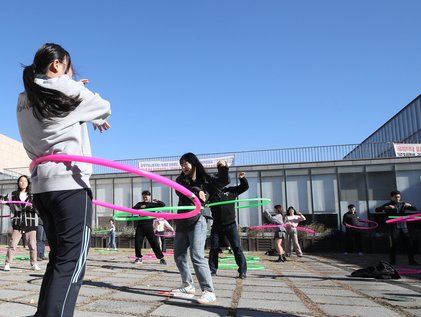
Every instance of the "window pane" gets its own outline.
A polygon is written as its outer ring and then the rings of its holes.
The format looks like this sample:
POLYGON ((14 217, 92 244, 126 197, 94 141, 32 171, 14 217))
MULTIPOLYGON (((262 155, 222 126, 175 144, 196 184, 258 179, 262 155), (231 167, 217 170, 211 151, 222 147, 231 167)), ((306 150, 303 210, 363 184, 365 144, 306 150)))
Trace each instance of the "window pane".
MULTIPOLYGON (((248 208, 238 209, 238 219, 240 227, 245 227, 257 225, 261 225, 261 212, 259 207, 248 208)), ((252 173, 248 172, 246 176, 249 183, 249 190, 243 194, 238 198, 256 198, 260 197, 260 187, 259 180, 256 173, 252 173)))
POLYGON ((295 170, 293 171, 287 171, 286 182, 286 190, 287 206, 291 206, 305 214, 311 213, 311 202, 310 179, 309 175, 298 175, 300 174, 304 174, 309 172, 307 170, 301 171, 295 170))
MULTIPOLYGON (((100 179, 96 181, 96 198, 101 201, 113 203, 113 186, 112 179, 100 179)), ((111 218, 113 214, 113 210, 99 206, 96 206, 96 212, 97 216, 98 226, 107 226, 109 218, 111 218)))
POLYGON ((350 204, 354 204, 361 218, 367 218, 367 212, 368 208, 367 203, 366 186, 365 179, 363 171, 363 167, 344 167, 338 169, 339 173, 340 209, 340 219, 342 219, 343 215, 348 211, 347 206, 350 204))
POLYGON ((312 189, 313 197, 314 213, 324 214, 329 213, 337 213, 338 205, 338 200, 337 183, 336 174, 321 174, 317 175, 312 175, 312 189))
POLYGON ((421 208, 421 169, 416 170, 397 170, 396 175, 397 189, 401 192, 402 196, 402 200, 410 203, 418 208, 421 208))

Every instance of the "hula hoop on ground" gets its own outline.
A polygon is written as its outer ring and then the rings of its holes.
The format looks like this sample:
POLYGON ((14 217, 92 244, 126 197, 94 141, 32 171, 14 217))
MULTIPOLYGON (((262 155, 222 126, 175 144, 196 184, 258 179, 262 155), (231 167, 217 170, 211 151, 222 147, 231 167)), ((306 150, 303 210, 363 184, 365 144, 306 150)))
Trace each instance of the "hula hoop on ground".
MULTIPOLYGON (((417 221, 421 220, 421 213, 414 213, 414 214, 403 216, 396 216, 396 218, 390 219, 385 222, 388 224, 403 222, 412 221, 417 221)), ((395 217, 395 216, 391 216, 391 217, 395 217)))
MULTIPOLYGON (((251 226, 250 225, 249 230, 259 230, 275 228, 284 228, 287 226, 284 224, 285 225, 267 224, 269 225, 251 226)), ((311 229, 303 227, 297 226, 296 228, 298 232, 299 231, 305 232, 311 234, 316 234, 317 232, 311 229)))
MULTIPOLYGON (((219 258, 219 261, 226 262, 232 261, 236 259, 235 258, 234 256, 227 256, 219 258)), ((245 256, 247 262, 248 261, 259 261, 261 260, 260 257, 256 256, 245 256)))
MULTIPOLYGON (((223 270, 237 270, 238 268, 237 264, 235 263, 218 263, 218 269, 223 270)), ((264 270, 265 268, 263 265, 255 263, 252 263, 247 265, 247 270, 264 270)))
POLYGON ((366 223, 370 226, 365 227, 361 226, 356 226, 348 224, 345 224, 346 227, 349 228, 360 230, 373 230, 377 228, 378 227, 378 223, 374 221, 366 219, 359 219, 358 218, 359 222, 366 223), (373 225, 370 225, 371 224, 373 225))
POLYGON ((161 213, 157 214, 144 209, 137 210, 102 202, 95 200, 96 204, 99 205, 116 210, 125 211, 142 216, 159 217, 169 220, 174 219, 186 219, 195 216, 200 213, 201 207, 201 202, 192 192, 179 184, 169 179, 159 175, 130 166, 124 165, 120 163, 100 158, 80 156, 78 155, 54 154, 38 158, 30 163, 30 170, 32 171, 35 166, 44 162, 57 162, 61 163, 66 162, 77 162, 88 163, 113 168, 117 169, 150 179, 157 182, 170 187, 179 192, 187 197, 192 199, 195 207, 192 211, 185 213, 178 214, 168 213, 161 213))
POLYGON ((257 201, 257 203, 245 205, 240 205, 235 208, 239 209, 255 207, 263 206, 269 204, 271 201, 271 199, 265 198, 245 198, 243 199, 239 199, 224 201, 217 202, 206 204, 208 205, 205 206, 210 208, 216 206, 231 204, 235 204, 243 202, 250 202, 257 201))
POLYGON ((12 201, 14 200, 8 201, 4 201, 0 200, 0 204, 20 204, 28 206, 32 206, 32 203, 31 202, 19 201, 12 201))

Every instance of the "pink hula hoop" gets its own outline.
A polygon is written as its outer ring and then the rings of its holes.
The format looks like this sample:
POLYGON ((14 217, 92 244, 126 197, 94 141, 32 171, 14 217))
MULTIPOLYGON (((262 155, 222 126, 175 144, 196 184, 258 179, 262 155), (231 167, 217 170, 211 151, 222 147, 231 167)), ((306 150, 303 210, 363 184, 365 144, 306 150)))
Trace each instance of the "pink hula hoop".
MULTIPOLYGON (((249 230, 258 230, 274 228, 285 228, 286 226, 285 224, 283 225, 267 224, 269 225, 251 226, 250 225, 249 230)), ((308 228, 298 226, 295 228, 299 231, 300 231, 312 234, 316 234, 316 231, 313 230, 308 228)))
POLYGON ((352 226, 354 225, 345 224, 346 227, 349 228, 361 230, 373 230, 377 228, 378 227, 378 223, 374 221, 366 219, 359 219, 359 222, 370 224, 374 224, 371 226, 366 227, 358 226, 352 226))
POLYGON ((0 204, 21 204, 29 206, 32 206, 32 203, 28 202, 20 201, 0 201, 0 204))
POLYGON ((397 223, 402 222, 407 222, 420 221, 421 219, 421 213, 414 213, 416 214, 412 214, 400 217, 393 219, 386 220, 386 223, 389 224, 397 223))
POLYGON ((177 183, 160 175, 145 171, 113 161, 100 158, 63 154, 54 154, 38 158, 30 163, 30 170, 32 171, 35 166, 41 163, 49 161, 50 162, 77 162, 88 163, 113 168, 135 174, 152 180, 170 187, 188 197, 192 199, 195 206, 195 209, 189 212, 180 214, 168 213, 161 213, 149 212, 145 209, 137 210, 121 206, 117 206, 109 203, 93 200, 93 203, 111 209, 123 211, 142 216, 157 217, 163 218, 168 220, 177 219, 185 219, 196 216, 201 210, 201 204, 199 199, 189 190, 177 183))
POLYGON ((166 234, 159 234, 158 232, 154 232, 155 236, 160 237, 166 238, 170 238, 175 237, 175 232, 173 232, 166 234))

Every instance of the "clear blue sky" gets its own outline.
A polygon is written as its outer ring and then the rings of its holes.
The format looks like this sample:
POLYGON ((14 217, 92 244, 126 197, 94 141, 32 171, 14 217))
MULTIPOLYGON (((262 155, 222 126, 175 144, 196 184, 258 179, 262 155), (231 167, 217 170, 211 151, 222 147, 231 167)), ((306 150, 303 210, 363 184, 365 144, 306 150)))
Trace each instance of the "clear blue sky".
POLYGON ((20 140, 15 117, 16 97, 22 88, 20 63, 30 64, 38 47, 45 42, 57 42, 69 51, 80 77, 90 79, 90 88, 112 102, 111 130, 101 135, 91 132, 93 155, 111 159, 175 155, 190 151, 199 153, 353 143, 359 143, 421 92, 421 1, 356 0, 260 1, 251 0, 131 1, 78 1, 7 1, 0 4, 0 33, 1 37, 0 68, 1 133, 20 140))

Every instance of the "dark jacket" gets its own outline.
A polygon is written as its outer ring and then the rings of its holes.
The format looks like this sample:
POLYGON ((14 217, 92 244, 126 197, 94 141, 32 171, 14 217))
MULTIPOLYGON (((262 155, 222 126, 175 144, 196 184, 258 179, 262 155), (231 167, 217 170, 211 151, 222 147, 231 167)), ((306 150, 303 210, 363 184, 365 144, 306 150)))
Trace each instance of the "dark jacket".
MULTIPOLYGON (((355 212, 354 214, 348 211, 348 212, 344 214, 343 219, 343 224, 346 226, 346 224, 354 226, 360 226, 358 218, 358 216, 355 212)), ((351 228, 346 227, 346 231, 347 230, 353 229, 351 228)))
MULTIPOLYGON (((391 200, 390 202, 386 203, 381 206, 376 208, 375 211, 378 212, 385 212, 389 215, 402 216, 404 215, 406 211, 413 211, 417 210, 415 206, 409 206, 405 207, 406 202, 400 201, 401 202, 396 202, 391 200), (397 207, 394 209, 385 209, 385 207, 391 205, 397 207)), ((392 230, 397 229, 399 229, 408 230, 406 222, 400 222, 392 225, 392 230)))
MULTIPOLYGON (((214 175, 209 175, 204 181, 197 179, 194 181, 189 177, 182 173, 177 177, 176 182, 181 185, 188 189, 192 192, 197 196, 200 191, 204 191, 208 195, 208 199, 212 197, 225 186, 230 182, 228 171, 229 171, 228 167, 219 166, 218 169, 218 173, 214 175)), ((177 231, 190 231, 200 218, 201 214, 195 216, 190 218, 176 220, 177 231)), ((178 206, 189 206, 194 205, 193 201, 177 191, 176 192, 179 198, 178 206)), ((190 212, 189 210, 179 210, 178 213, 185 213, 190 212)), ((202 207, 205 203, 207 202, 202 202, 202 207)))
MULTIPOLYGON (((217 206, 210 208, 212 213, 213 221, 213 226, 220 226, 229 225, 235 222, 236 217, 235 208, 235 204, 229 204, 217 206)), ((247 180, 245 177, 239 179, 241 183, 237 186, 226 187, 216 193, 213 197, 209 202, 218 202, 232 200, 236 199, 240 195, 249 189, 249 185, 247 180)))
MULTIPOLYGON (((133 205, 132 209, 138 209, 136 210, 144 209, 161 207, 165 207, 165 203, 161 201, 157 200, 149 202, 138 202, 134 207, 133 205)), ((152 217, 147 218, 149 219, 140 220, 136 221, 135 224, 137 226, 144 224, 147 222, 153 223, 154 218, 152 217)))
MULTIPOLYGON (((35 230, 37 229, 39 218, 38 214, 32 206, 13 204, 8 204, 12 215, 12 227, 14 230, 18 230, 23 232, 27 232, 35 230)), ((7 196, 0 197, 4 200, 20 201, 19 191, 15 191, 7 196)), ((28 196, 25 201, 32 203, 32 194, 28 193, 28 196)))

